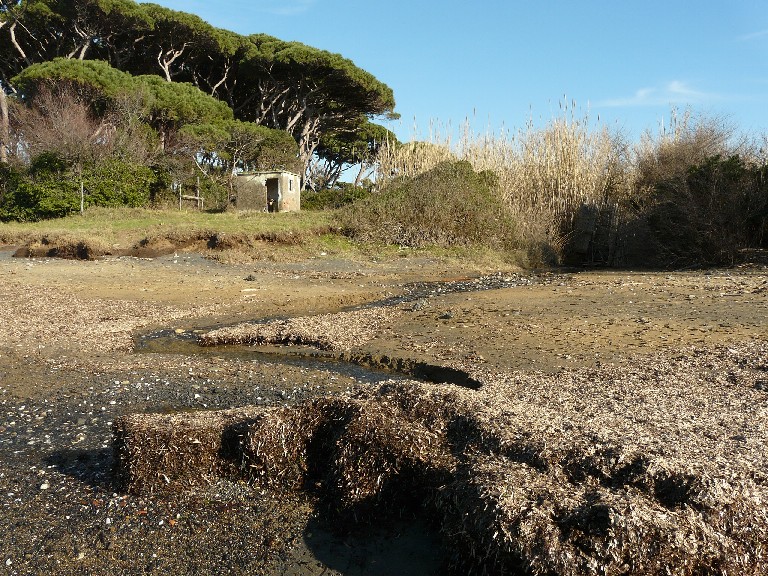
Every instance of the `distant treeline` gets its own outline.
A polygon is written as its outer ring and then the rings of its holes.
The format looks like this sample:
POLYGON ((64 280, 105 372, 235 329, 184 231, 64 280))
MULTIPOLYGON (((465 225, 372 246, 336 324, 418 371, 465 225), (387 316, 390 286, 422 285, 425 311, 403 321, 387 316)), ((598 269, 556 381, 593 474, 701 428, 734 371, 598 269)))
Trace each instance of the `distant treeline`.
POLYGON ((394 136, 371 119, 394 115, 394 97, 390 88, 344 57, 295 42, 285 42, 265 34, 241 35, 212 26, 195 15, 130 0, 17 0, 0 4, 0 163, 5 166, 1 218, 49 217, 66 212, 73 201, 68 187, 81 188, 83 205, 116 202, 144 202, 155 198, 172 183, 180 185, 199 179, 219 197, 225 197, 233 169, 285 168, 303 174, 306 188, 317 189, 333 186, 346 166, 358 165, 361 180, 370 168, 370 158, 379 143, 394 136), (96 190, 94 182, 124 174, 136 175, 113 191, 96 190), (52 181, 68 180, 59 191, 51 189, 52 181))
POLYGON ((459 145, 438 141, 401 143, 374 119, 395 116, 392 90, 342 56, 262 34, 245 36, 213 27, 196 16, 130 0, 18 0, 0 3, 0 220, 33 220, 62 216, 95 205, 162 206, 176 201, 179 193, 192 188, 206 197, 206 207, 225 210, 234 194, 234 174, 241 170, 283 169, 303 174, 305 209, 338 209, 339 229, 359 240, 412 246, 475 247, 494 250, 530 265, 554 263, 677 267, 735 263, 768 244, 768 137, 746 137, 724 120, 675 113, 666 130, 633 143, 580 115, 570 106, 543 128, 529 125, 513 134, 475 136, 468 126, 459 145), (343 173, 354 175, 354 182, 341 182, 343 173))

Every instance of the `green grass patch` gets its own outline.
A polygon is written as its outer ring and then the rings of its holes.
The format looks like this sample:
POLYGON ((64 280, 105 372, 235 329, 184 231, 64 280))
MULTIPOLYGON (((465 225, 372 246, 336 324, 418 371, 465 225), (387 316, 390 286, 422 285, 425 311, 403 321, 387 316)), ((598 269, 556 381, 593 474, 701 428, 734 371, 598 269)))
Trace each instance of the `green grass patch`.
POLYGON ((244 263, 261 260, 278 261, 298 261, 323 256, 360 261, 389 261, 405 259, 440 261, 475 271, 505 269, 524 264, 524 258, 513 252, 475 245, 442 247, 438 246, 409 247, 372 240, 363 242, 340 233, 339 211, 332 210, 292 213, 234 212, 212 213, 207 212, 132 208, 104 208, 92 207, 84 213, 47 221, 0 223, 0 244, 25 247, 28 255, 91 258, 106 254, 132 253, 142 256, 150 256, 178 249, 202 251, 223 262, 244 263))
POLYGON ((13 222, 0 224, 0 242, 7 244, 23 244, 35 238, 54 235, 67 235, 98 238, 113 245, 124 247, 134 246, 146 238, 161 237, 180 240, 213 234, 248 235, 254 234, 279 236, 292 234, 301 238, 327 234, 333 227, 332 214, 320 212, 268 214, 261 212, 230 212, 214 213, 190 211, 120 208, 90 208, 82 216, 78 214, 59 219, 25 223, 13 222))

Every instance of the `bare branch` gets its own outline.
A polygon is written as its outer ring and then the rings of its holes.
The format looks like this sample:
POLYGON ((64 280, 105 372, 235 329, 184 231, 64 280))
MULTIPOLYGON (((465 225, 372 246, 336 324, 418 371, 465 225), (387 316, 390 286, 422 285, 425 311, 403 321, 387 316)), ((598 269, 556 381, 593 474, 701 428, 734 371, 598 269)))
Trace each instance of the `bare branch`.
POLYGON ((27 64, 32 64, 24 51, 16 39, 15 30, 18 21, 14 21, 9 30, 10 35, 12 43, 27 64))
POLYGON ((227 64, 224 70, 224 74, 220 80, 212 87, 211 91, 211 95, 214 96, 221 85, 225 83, 228 77, 231 68, 231 64, 227 64))
POLYGON ((166 80, 171 83, 172 79, 170 69, 171 65, 181 56, 190 44, 186 41, 181 48, 177 50, 172 48, 167 50, 162 49, 158 55, 157 59, 158 63, 165 74, 166 80))

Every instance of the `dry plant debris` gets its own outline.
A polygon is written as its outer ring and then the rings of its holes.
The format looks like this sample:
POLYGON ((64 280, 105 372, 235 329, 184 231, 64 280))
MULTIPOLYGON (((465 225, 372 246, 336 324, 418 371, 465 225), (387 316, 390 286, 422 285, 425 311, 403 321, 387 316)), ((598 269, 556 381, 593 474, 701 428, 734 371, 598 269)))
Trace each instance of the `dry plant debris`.
POLYGON ((254 415, 258 409, 241 409, 158 415, 153 414, 137 414, 118 420, 114 426, 113 447, 118 465, 115 470, 116 483, 133 493, 152 492, 159 486, 165 489, 177 491, 190 487, 212 484, 220 477, 234 475, 237 465, 227 453, 227 431, 235 423, 254 415))
POLYGON ((205 309, 182 309, 177 307, 149 302, 89 298, 85 295, 67 293, 54 287, 36 287, 34 294, 30 294, 26 286, 14 282, 5 282, 0 285, 0 299, 4 304, 0 309, 0 340, 14 343, 26 351, 48 346, 77 345, 81 350, 95 352, 131 351, 134 346, 133 333, 142 328, 204 313, 205 309))
POLYGON ((114 424, 118 475, 127 491, 181 489, 220 473, 285 489, 314 488, 344 515, 372 509, 382 514, 414 495, 441 524, 451 550, 455 573, 499 574, 518 570, 533 575, 694 574, 759 574, 768 572, 768 399, 764 386, 768 377, 768 342, 757 341, 737 347, 687 351, 674 358, 657 357, 631 367, 565 371, 559 374, 475 374, 485 385, 478 391, 413 382, 385 384, 338 398, 314 399, 294 408, 244 409, 215 413, 125 416, 114 424), (192 451, 190 438, 197 438, 204 447, 192 451))
POLYGON ((377 307, 337 313, 299 317, 283 320, 277 320, 261 324, 244 323, 211 331, 200 336, 199 341, 201 345, 210 346, 225 344, 268 344, 307 345, 330 351, 342 351, 349 350, 375 337, 386 323, 390 322, 402 313, 401 309, 389 307, 377 307))

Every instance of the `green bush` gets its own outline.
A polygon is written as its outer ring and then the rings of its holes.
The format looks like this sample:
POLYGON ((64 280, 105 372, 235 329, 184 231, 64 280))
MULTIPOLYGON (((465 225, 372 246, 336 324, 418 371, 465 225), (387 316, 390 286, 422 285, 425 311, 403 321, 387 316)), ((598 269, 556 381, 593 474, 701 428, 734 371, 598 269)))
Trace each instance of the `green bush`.
POLYGON ((6 183, 0 208, 0 219, 5 220, 34 221, 65 216, 79 208, 79 186, 65 176, 66 164, 59 156, 53 153, 43 153, 33 159, 28 170, 24 172, 15 172, 13 178, 6 183))
MULTIPOLYGON (((32 221, 63 217, 80 210, 80 179, 56 153, 45 152, 34 158, 26 171, 3 167, 3 177, 0 192, 0 220, 32 221)), ((139 207, 147 205, 150 199, 150 193, 156 177, 150 168, 116 159, 108 159, 91 168, 84 169, 82 176, 85 191, 84 206, 116 207, 120 206, 139 207)))
POLYGON ((311 191, 306 191, 302 193, 301 205, 302 209, 311 210, 338 209, 370 196, 370 190, 362 187, 357 187, 350 183, 339 182, 332 188, 320 190, 315 192, 311 191))
POLYGON ((0 221, 5 221, 15 219, 9 214, 15 203, 15 193, 23 177, 23 173, 10 164, 0 163, 0 221))
POLYGON ((437 246, 446 247, 479 245, 504 249, 515 247, 515 225, 498 193, 496 176, 488 171, 476 173, 468 161, 450 161, 440 163, 434 168, 398 184, 393 184, 380 193, 353 204, 342 212, 342 225, 346 234, 357 239, 413 247, 437 246))
POLYGON ((99 163, 96 167, 84 174, 84 184, 86 193, 85 202, 87 206, 117 207, 121 206, 136 207, 142 207, 149 204, 153 187, 157 178, 155 174, 149 167, 116 159, 110 159, 99 163))

